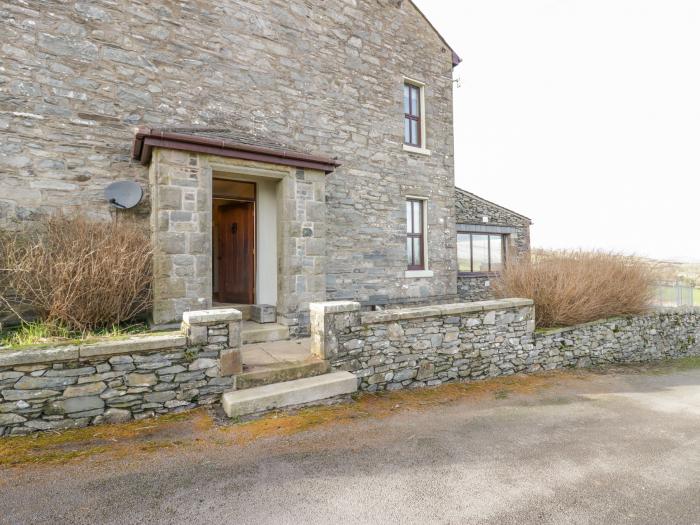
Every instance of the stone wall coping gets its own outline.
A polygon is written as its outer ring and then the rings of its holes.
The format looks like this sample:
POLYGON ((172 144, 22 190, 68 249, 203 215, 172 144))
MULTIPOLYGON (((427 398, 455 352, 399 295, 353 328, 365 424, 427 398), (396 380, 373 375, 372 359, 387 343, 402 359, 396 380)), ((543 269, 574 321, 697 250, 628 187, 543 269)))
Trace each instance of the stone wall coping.
POLYGON ((379 312, 369 312, 362 315, 361 319, 363 324, 372 324, 417 318, 436 317, 494 310, 498 310, 530 306, 534 306, 534 302, 530 299, 513 298, 507 299, 475 302, 450 304, 400 309, 383 311, 379 312))
POLYGON ((161 350, 171 348, 180 348, 186 346, 186 337, 183 335, 161 335, 159 336, 153 336, 137 337, 121 340, 90 344, 80 346, 80 358, 134 353, 161 350))
POLYGON ((74 360, 79 358, 79 346, 73 345, 66 345, 66 346, 46 348, 34 348, 22 350, 10 351, 4 351, 0 353, 0 367, 6 367, 20 365, 25 365, 61 361, 74 360))
POLYGON ((333 301, 329 302, 310 303, 309 307, 311 312, 314 312, 326 314, 360 311, 361 307, 360 302, 346 301, 333 301))
POLYGON ((143 336, 120 340, 94 343, 82 345, 74 345, 46 348, 30 348, 16 351, 0 352, 0 367, 7 367, 32 364, 47 364, 75 360, 92 357, 118 355, 161 350, 171 348, 182 348, 186 346, 186 337, 182 335, 160 335, 158 336, 143 336))
POLYGON ((221 309, 215 309, 184 312, 182 318, 184 323, 191 325, 196 324, 208 324, 221 323, 233 321, 238 321, 242 319, 242 312, 233 308, 223 308, 221 309))

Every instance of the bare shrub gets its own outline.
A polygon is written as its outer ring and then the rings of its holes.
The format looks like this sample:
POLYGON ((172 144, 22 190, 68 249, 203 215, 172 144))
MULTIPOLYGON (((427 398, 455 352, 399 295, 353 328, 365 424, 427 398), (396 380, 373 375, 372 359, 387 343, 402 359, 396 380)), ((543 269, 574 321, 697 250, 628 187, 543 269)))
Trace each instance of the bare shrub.
POLYGON ((649 309, 653 296, 654 269, 641 259, 607 252, 558 251, 554 252, 535 252, 532 258, 512 261, 494 283, 494 292, 498 298, 519 297, 533 299, 535 303, 537 327, 569 326, 614 316, 638 314, 649 309))
POLYGON ((80 215, 56 215, 44 217, 32 230, 21 232, 4 232, 0 239, 0 302, 21 317, 23 311, 32 310, 41 320, 59 324, 72 330, 86 331, 115 325, 131 320, 150 308, 152 275, 151 269, 152 251, 149 234, 133 221, 105 222, 93 220, 80 215))

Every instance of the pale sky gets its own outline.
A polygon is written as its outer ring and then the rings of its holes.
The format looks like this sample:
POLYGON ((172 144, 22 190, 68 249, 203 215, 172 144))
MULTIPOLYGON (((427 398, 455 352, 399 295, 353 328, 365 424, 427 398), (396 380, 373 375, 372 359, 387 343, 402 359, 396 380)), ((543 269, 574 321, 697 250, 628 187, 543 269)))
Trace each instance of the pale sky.
POLYGON ((455 144, 457 185, 533 218, 533 246, 552 248, 600 248, 659 258, 700 261, 700 7, 699 0, 415 0, 464 61, 455 71, 462 87, 455 89, 455 144))

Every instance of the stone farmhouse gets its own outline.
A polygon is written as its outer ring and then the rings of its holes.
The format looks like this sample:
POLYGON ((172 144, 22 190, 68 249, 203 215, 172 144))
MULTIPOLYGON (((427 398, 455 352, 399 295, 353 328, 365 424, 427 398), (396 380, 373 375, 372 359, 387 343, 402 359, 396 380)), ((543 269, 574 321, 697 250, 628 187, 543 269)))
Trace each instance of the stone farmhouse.
POLYGON ((184 312, 219 305, 270 305, 276 308, 276 320, 291 336, 309 331, 309 303, 331 300, 357 300, 367 309, 487 298, 490 280, 510 258, 529 251, 529 219, 455 187, 453 131, 453 70, 461 60, 411 0, 177 0, 46 1, 27 0, 0 5, 3 33, 0 45, 0 227, 11 228, 31 222, 40 213, 80 211, 98 217, 132 216, 150 223, 155 252, 153 322, 159 326, 179 321, 184 312), (139 205, 126 211, 106 201, 104 188, 116 181, 135 181, 146 191, 139 205))

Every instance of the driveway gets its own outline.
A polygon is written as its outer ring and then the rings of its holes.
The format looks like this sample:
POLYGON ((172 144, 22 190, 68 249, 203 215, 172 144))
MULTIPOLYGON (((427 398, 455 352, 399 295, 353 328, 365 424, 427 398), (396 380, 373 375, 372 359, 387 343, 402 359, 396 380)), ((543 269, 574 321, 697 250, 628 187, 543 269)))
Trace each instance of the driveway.
MULTIPOLYGON (((474 386, 449 386, 433 390, 364 397, 348 405, 317 408, 290 415, 280 414, 247 424, 219 426, 205 412, 168 422, 150 422, 125 430, 96 428, 70 439, 58 435, 59 449, 73 456, 28 456, 0 473, 0 523, 276 523, 482 523, 487 524, 596 523, 700 524, 700 369, 697 362, 674 367, 620 369, 613 372, 568 372, 484 382, 474 386)), ((17 450, 26 450, 26 441, 17 441, 17 450)))

